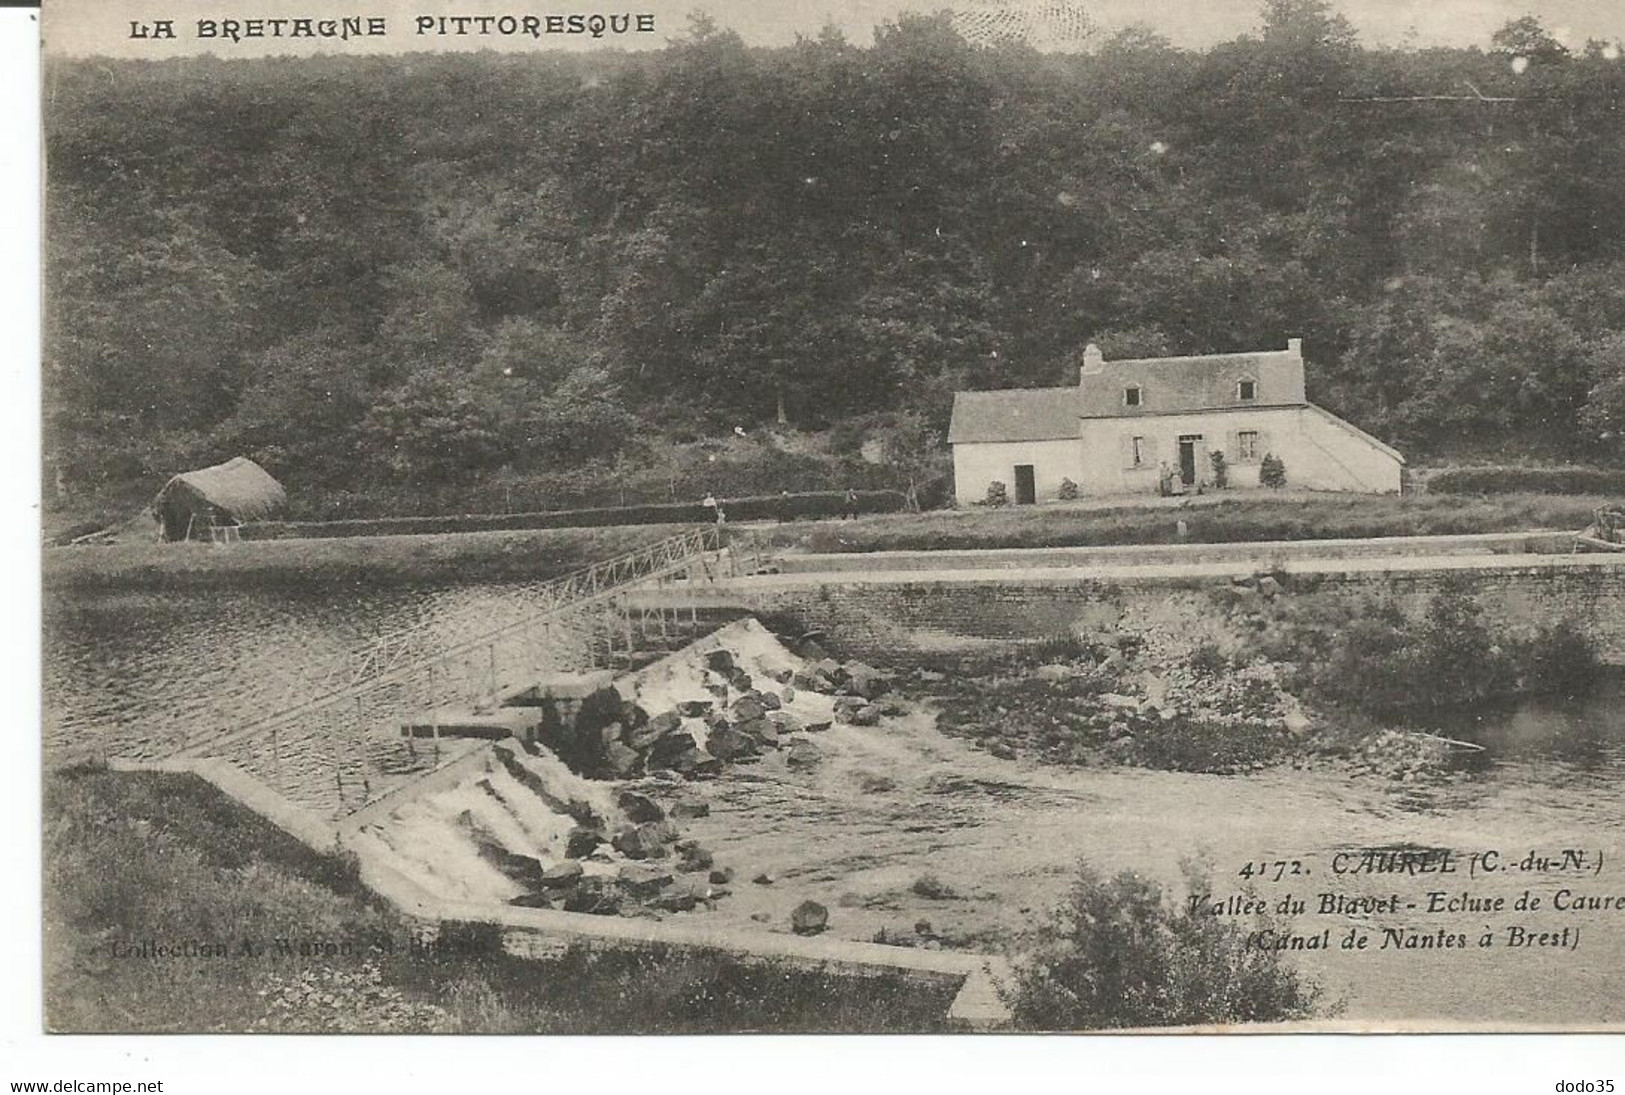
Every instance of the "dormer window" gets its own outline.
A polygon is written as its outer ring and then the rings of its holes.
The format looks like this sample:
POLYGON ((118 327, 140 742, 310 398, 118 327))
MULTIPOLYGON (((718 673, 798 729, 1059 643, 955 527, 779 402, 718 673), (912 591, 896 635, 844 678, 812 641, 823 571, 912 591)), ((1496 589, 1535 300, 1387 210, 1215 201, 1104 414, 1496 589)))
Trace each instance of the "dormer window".
POLYGON ((1131 385, 1124 388, 1123 399, 1124 407, 1138 407, 1142 405, 1142 394, 1140 386, 1136 385, 1131 385))
POLYGON ((1247 402, 1256 400, 1257 388, 1256 381, 1251 379, 1242 379, 1237 382, 1237 397, 1239 401, 1247 402))

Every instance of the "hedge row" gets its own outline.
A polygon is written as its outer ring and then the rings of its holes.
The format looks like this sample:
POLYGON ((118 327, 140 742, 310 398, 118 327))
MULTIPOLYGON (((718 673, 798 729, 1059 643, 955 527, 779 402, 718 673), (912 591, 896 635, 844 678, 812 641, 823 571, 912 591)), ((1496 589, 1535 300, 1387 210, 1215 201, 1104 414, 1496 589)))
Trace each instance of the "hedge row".
POLYGON ((1483 467, 1444 471, 1430 477, 1427 484, 1428 492, 1446 494, 1545 493, 1550 494, 1604 494, 1625 493, 1625 469, 1609 469, 1577 467, 1538 468, 1518 467, 1483 467))
MULTIPOLYGON (((267 522, 246 526, 242 534, 248 539, 318 538, 662 524, 713 523, 716 515, 711 508, 696 503, 674 503, 530 513, 384 518, 315 522, 267 522)), ((820 519, 840 516, 847 506, 845 491, 818 491, 720 500, 728 521, 820 519)), ((904 507, 904 497, 900 492, 888 490, 857 491, 857 512, 864 514, 894 512, 904 507)))

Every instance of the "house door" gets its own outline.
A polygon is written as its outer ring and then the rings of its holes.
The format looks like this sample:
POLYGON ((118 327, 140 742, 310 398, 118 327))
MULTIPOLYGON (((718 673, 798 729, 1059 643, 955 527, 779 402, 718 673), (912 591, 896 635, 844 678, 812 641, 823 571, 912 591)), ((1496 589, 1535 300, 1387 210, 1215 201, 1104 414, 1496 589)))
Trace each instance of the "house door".
POLYGON ((1017 465, 1014 469, 1016 496, 1015 500, 1017 504, 1034 504, 1036 500, 1034 465, 1017 465))
POLYGON ((1202 435, 1183 435, 1178 439, 1180 479, 1186 487, 1194 485, 1197 479, 1197 451, 1203 440, 1202 435))

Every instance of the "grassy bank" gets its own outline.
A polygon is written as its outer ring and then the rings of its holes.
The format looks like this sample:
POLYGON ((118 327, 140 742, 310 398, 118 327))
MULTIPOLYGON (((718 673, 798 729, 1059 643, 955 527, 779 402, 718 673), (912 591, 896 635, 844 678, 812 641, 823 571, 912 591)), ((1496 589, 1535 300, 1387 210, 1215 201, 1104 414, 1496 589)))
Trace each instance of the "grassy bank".
MULTIPOLYGON (((1603 496, 1507 495, 1482 498, 1437 495, 1402 497, 1344 495, 1224 497, 1186 506, 1091 507, 1058 505, 874 515, 853 520, 795 521, 754 525, 767 544, 780 550, 855 553, 895 550, 951 550, 1144 544, 1211 543, 1503 532, 1584 528, 1603 496)), ((404 582, 552 577, 659 539, 694 525, 634 525, 597 527, 251 541, 221 548, 197 544, 132 543, 47 550, 43 561, 46 586, 149 587, 290 582, 404 582)))
POLYGON ((1410 497, 1344 495, 1281 497, 1251 495, 1180 507, 1089 508, 1060 505, 888 515, 806 526, 787 525, 767 533, 776 545, 818 552, 861 552, 918 550, 957 550, 1138 544, 1207 543, 1461 534, 1583 528, 1606 497, 1509 494, 1485 498, 1425 495, 1410 497), (1178 532, 1181 520, 1187 528, 1183 542, 1178 532))
POLYGON ((43 577, 46 588, 96 587, 155 588, 230 584, 439 582, 457 580, 548 579, 637 548, 692 526, 649 525, 641 526, 257 541, 218 547, 196 543, 176 544, 138 543, 53 549, 43 553, 43 577))
POLYGON ((804 972, 768 963, 745 966, 715 957, 648 952, 596 954, 575 950, 543 963, 504 954, 496 932, 477 924, 443 938, 436 951, 412 946, 409 925, 362 890, 347 863, 318 855, 192 777, 81 768, 47 775, 44 812, 45 981, 47 1025, 55 1031, 291 1031, 569 1033, 928 1031, 939 1028, 952 993, 886 978, 845 978, 804 972), (142 958, 142 944, 190 944, 224 945, 222 957, 142 958))

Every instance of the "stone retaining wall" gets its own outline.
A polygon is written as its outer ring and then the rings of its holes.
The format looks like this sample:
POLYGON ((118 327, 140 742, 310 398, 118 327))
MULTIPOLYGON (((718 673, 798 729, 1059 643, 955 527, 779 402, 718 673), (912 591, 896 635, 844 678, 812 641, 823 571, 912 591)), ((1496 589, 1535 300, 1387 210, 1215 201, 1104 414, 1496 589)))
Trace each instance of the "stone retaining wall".
MULTIPOLYGON (((1265 569, 1250 561, 1199 565, 952 570, 933 573, 902 571, 767 575, 735 580, 711 590, 684 592, 747 608, 792 629, 822 630, 839 653, 895 662, 975 640, 1026 640, 1048 638, 1076 629, 1111 628, 1126 608, 1164 600, 1177 591, 1218 588, 1265 569)), ((1504 555, 1288 561, 1274 569, 1287 596, 1357 599, 1392 596, 1414 611, 1447 586, 1460 585, 1476 596, 1491 624, 1509 628, 1569 621, 1591 637, 1606 660, 1625 664, 1625 555, 1504 555)))

